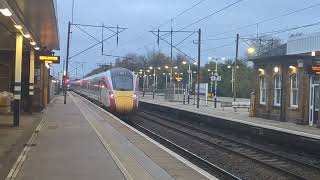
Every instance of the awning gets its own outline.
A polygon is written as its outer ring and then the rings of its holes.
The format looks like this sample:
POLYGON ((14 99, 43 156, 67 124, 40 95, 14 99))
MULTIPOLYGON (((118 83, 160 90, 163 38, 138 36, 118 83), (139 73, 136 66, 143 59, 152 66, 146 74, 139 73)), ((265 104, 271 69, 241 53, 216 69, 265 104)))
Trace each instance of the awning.
POLYGON ((40 48, 45 48, 50 51, 53 50, 59 50, 59 37, 57 20, 56 5, 56 0, 27 0, 29 1, 21 0, 0 0, 0 9, 8 8, 12 15, 13 16, 7 17, 0 14, 0 49, 14 49, 14 35, 17 30, 14 26, 15 23, 21 25, 24 33, 29 33, 34 41, 35 41, 40 48))

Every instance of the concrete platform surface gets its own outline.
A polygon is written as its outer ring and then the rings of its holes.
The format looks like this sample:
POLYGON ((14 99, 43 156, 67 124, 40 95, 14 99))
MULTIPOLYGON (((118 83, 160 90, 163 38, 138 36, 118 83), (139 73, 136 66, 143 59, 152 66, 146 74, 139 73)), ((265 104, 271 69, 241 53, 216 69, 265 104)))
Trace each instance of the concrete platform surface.
POLYGON ((26 113, 22 113, 20 119, 20 127, 13 127, 13 115, 5 115, 1 114, 0 117, 0 179, 5 179, 20 153, 23 149, 31 136, 36 127, 39 123, 43 117, 43 113, 34 113, 31 115, 26 113))
POLYGON ((167 180, 174 179, 215 179, 214 177, 188 162, 184 159, 161 148, 149 139, 127 125, 109 113, 74 93, 69 93, 66 106, 63 103, 63 97, 56 97, 48 107, 44 117, 10 172, 7 179, 30 180, 54 180, 59 179, 64 180, 111 179, 109 180, 132 179, 144 180, 147 179, 163 179, 167 180))
POLYGON ((200 103, 200 107, 199 109, 194 105, 192 99, 190 104, 184 104, 181 102, 171 102, 165 101, 163 96, 158 96, 154 99, 149 95, 144 97, 140 96, 140 101, 165 106, 172 108, 189 111, 220 118, 232 121, 234 121, 250 125, 271 129, 284 132, 298 135, 312 138, 316 139, 320 139, 320 130, 319 128, 295 124, 287 122, 283 122, 272 120, 254 117, 249 117, 249 112, 245 109, 240 109, 236 112, 234 112, 233 108, 228 108, 222 109, 218 103, 217 108, 214 108, 212 102, 209 102, 207 106, 202 102, 200 103))
POLYGON ((38 136, 34 141, 32 146, 23 163, 19 170, 16 170, 17 177, 14 179, 23 180, 71 180, 75 179, 80 180, 86 180, 91 179, 100 180, 105 179, 122 180, 126 178, 123 175, 112 158, 100 142, 94 131, 83 116, 79 110, 74 104, 71 99, 68 99, 67 105, 63 105, 63 97, 58 97, 48 106, 43 125, 38 136))

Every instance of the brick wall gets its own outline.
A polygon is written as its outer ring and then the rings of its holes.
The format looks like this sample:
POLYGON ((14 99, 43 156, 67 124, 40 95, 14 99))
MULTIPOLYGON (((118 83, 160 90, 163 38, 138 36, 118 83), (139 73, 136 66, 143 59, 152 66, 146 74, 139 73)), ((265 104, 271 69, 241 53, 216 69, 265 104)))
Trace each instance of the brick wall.
POLYGON ((255 102, 256 106, 256 116, 268 119, 290 122, 300 124, 308 124, 309 93, 310 81, 310 76, 303 74, 302 70, 297 67, 297 63, 291 63, 287 61, 283 62, 279 60, 279 61, 271 63, 255 63, 256 79, 256 84, 255 88, 256 96, 257 97, 255 102), (291 98, 291 75, 297 74, 299 82, 299 98, 298 107, 291 107, 290 96, 291 98), (280 75, 282 79, 282 85, 281 106, 274 105, 275 84, 274 78, 278 75, 280 75), (260 104, 260 77, 265 75, 267 83, 267 99, 265 105, 260 104), (274 72, 275 67, 279 67, 279 72, 274 72), (264 72, 258 71, 263 68, 264 72), (290 68, 290 66, 294 66, 296 68, 290 68))

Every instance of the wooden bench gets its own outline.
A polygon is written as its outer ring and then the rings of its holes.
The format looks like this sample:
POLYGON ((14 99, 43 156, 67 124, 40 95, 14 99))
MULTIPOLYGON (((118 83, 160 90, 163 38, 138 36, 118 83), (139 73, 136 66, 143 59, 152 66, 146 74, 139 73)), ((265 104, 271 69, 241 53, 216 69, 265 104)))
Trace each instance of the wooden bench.
POLYGON ((249 113, 250 106, 250 102, 232 102, 232 108, 233 106, 235 113, 237 110, 235 109, 240 108, 247 108, 249 113))
POLYGON ((224 107, 232 107, 232 102, 221 102, 220 108, 221 106, 224 111, 224 107))

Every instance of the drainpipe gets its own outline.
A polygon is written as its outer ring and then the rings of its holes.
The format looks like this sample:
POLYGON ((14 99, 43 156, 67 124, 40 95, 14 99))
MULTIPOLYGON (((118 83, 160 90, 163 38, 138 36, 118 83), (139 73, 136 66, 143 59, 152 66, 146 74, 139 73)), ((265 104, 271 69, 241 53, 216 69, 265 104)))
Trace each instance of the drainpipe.
POLYGON ((285 71, 287 72, 288 70, 287 68, 286 70, 284 64, 281 64, 281 70, 280 68, 281 72, 281 95, 280 112, 280 121, 285 121, 286 111, 286 106, 285 102, 286 102, 284 93, 286 89, 284 88, 286 88, 285 84, 285 80, 287 79, 285 71))

